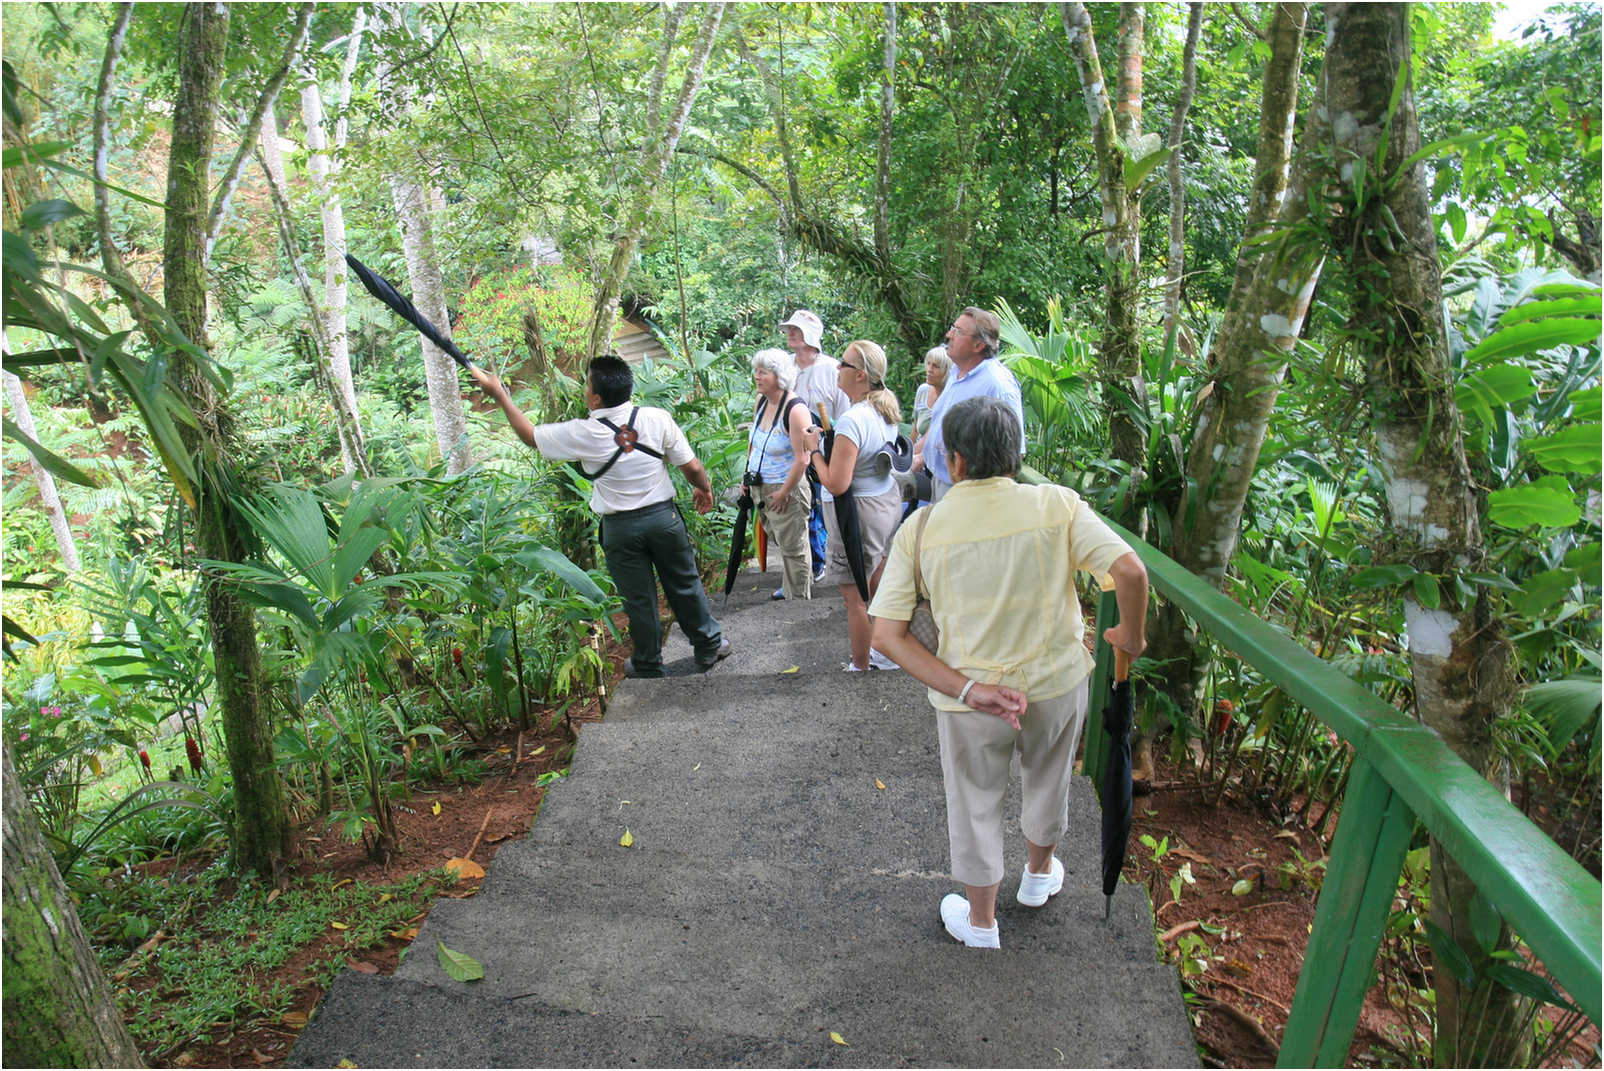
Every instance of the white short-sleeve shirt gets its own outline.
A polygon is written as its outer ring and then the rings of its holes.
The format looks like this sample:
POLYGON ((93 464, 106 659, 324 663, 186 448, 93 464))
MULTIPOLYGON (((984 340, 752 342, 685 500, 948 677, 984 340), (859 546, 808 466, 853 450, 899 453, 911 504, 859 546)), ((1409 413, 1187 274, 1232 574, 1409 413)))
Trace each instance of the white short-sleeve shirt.
MULTIPOLYGON (((660 459, 638 449, 623 453, 606 472, 592 482, 591 509, 603 516, 649 506, 676 497, 666 465, 680 466, 695 460, 695 454, 679 426, 665 410, 654 407, 640 407, 633 424, 640 445, 650 446, 663 455, 660 459)), ((606 417, 623 429, 635 407, 631 401, 622 405, 592 410, 589 418, 539 425, 534 430, 536 449, 550 461, 579 461, 589 474, 598 471, 618 450, 615 433, 596 418, 606 417)))

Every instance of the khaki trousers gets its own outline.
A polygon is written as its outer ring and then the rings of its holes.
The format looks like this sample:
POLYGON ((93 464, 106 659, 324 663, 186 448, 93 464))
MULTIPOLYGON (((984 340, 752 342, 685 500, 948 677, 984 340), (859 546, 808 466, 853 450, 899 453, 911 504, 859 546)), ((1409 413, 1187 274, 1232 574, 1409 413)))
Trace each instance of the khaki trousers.
MULTIPOLYGON (((783 572, 783 589, 787 599, 811 599, 812 567, 808 536, 808 526, 811 507, 811 491, 807 480, 800 478, 786 501, 786 508, 779 512, 764 508, 761 512, 762 522, 767 533, 771 551, 777 550, 781 557, 783 572)), ((757 488, 764 502, 782 487, 783 483, 764 483, 757 488)))
POLYGON ((1030 842, 1042 846, 1057 845, 1068 828, 1068 801, 1074 760, 1087 708, 1088 682, 1083 680, 1064 696, 1029 703, 1018 732, 994 715, 970 711, 936 711, 947 809, 952 875, 961 884, 982 887, 1000 883, 1004 874, 1003 805, 1013 753, 1019 752, 1022 781, 1021 830, 1030 842))

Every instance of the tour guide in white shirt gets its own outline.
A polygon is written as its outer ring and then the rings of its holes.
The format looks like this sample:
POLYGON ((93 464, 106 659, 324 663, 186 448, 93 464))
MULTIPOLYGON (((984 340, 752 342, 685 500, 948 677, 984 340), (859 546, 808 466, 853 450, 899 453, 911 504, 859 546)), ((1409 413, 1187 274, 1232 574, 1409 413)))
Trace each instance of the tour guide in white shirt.
POLYGON ((477 367, 470 373, 479 386, 499 404, 516 434, 548 460, 577 462, 592 482, 591 508, 601 517, 601 536, 607 567, 623 600, 634 650, 625 672, 632 677, 663 677, 655 569, 668 603, 694 649, 697 668, 705 672, 730 652, 709 609, 686 527, 675 504, 675 491, 665 466, 675 464, 692 484, 694 508, 704 514, 713 508, 713 493, 706 471, 670 414, 660 408, 632 406, 633 374, 627 362, 612 354, 591 360, 584 390, 590 417, 535 426, 513 402, 498 377, 477 367))
POLYGON ((946 448, 942 431, 942 414, 959 402, 973 397, 994 397, 1003 400, 1012 410, 1021 427, 1020 454, 1025 454, 1024 419, 1020 387, 1012 372, 996 359, 1000 343, 1000 322, 994 313, 972 306, 964 309, 946 335, 947 351, 953 365, 947 376, 946 384, 932 410, 921 457, 915 460, 931 475, 932 502, 937 501, 951 488, 953 481, 947 465, 946 448))

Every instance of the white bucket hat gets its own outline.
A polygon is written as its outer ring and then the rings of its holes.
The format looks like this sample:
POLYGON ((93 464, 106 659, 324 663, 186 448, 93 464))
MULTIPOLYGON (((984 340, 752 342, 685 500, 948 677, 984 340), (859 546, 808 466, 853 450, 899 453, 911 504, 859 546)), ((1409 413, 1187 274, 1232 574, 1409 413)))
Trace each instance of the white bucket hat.
POLYGON ((790 317, 779 325, 781 329, 792 326, 796 327, 801 331, 805 344, 814 349, 821 348, 823 323, 815 313, 804 309, 798 309, 790 317))

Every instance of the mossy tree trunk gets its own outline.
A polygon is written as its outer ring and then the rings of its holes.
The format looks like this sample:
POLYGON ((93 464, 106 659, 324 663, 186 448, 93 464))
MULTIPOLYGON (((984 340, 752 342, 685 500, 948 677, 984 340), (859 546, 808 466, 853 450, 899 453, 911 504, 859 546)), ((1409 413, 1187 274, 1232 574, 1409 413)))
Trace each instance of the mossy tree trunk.
MULTIPOLYGON (((1366 364, 1366 393, 1377 443, 1376 461, 1385 487, 1393 558, 1432 578, 1430 594, 1412 585, 1403 596, 1417 715, 1462 758, 1507 791, 1507 777, 1493 740, 1492 725, 1514 700, 1509 641, 1484 589, 1459 582, 1459 575, 1487 569, 1476 488, 1468 467, 1449 362, 1440 265, 1425 169, 1419 161, 1403 166, 1420 147, 1408 4, 1343 3, 1327 5, 1328 49, 1323 76, 1324 120, 1316 145, 1326 170, 1319 197, 1332 249, 1347 269, 1350 329, 1366 364)), ((1436 1066, 1518 1066, 1522 1058, 1517 995, 1489 981, 1469 989, 1439 965, 1434 974, 1437 1001, 1436 1066)), ((1437 842, 1432 843, 1431 916, 1480 967, 1489 959, 1473 935, 1471 904, 1477 890, 1437 842)))
POLYGON ((144 1067, 143 1061, 123 1022, 112 995, 15 773, 9 751, 3 753, 3 940, 0 944, 3 972, 4 1066, 9 1067, 144 1067))
MULTIPOLYGON (((206 349, 208 179, 229 27, 229 8, 222 3, 192 4, 185 12, 178 90, 173 112, 163 257, 164 299, 175 325, 194 346, 206 349)), ((205 581, 205 601, 213 648, 217 693, 233 785, 234 811, 230 845, 237 865, 275 878, 285 857, 290 831, 285 789, 274 762, 271 728, 262 694, 264 686, 254 613, 232 585, 214 576, 205 581)), ((195 540, 199 558, 233 562, 246 561, 248 525, 233 507, 240 490, 234 477, 232 424, 213 383, 184 351, 173 351, 173 371, 197 418, 197 428, 184 427, 185 438, 201 476, 195 487, 195 540)))

